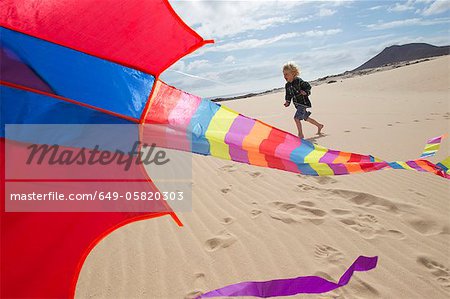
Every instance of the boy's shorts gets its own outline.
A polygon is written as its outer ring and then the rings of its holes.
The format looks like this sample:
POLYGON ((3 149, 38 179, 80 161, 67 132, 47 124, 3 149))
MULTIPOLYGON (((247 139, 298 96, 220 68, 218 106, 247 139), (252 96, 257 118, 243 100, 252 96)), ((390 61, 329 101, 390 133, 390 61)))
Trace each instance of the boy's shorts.
POLYGON ((311 114, 311 112, 307 111, 306 112, 307 107, 300 105, 299 105, 295 108, 297 109, 295 114, 294 117, 294 118, 306 121, 311 114))

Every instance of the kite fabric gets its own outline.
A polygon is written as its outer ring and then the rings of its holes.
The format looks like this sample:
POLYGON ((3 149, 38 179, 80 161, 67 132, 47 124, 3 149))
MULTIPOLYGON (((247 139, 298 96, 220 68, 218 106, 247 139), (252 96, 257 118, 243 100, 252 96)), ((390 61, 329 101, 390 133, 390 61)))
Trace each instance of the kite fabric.
POLYGON ((286 296, 290 296, 298 294, 315 294, 328 292, 347 285, 355 271, 361 272, 371 270, 377 266, 378 257, 371 257, 359 256, 340 278, 338 283, 332 282, 318 276, 309 276, 286 279, 275 280, 259 282, 243 282, 223 287, 206 293, 196 298, 210 298, 222 296, 224 297, 251 296, 263 298, 286 296))
POLYGON ((436 164, 439 167, 447 174, 450 175, 450 156, 448 157, 442 161, 436 164))
MULTIPOLYGON (((94 246, 110 233, 125 224, 140 220, 170 215, 178 225, 182 225, 174 212, 165 204, 161 212, 65 212, 5 212, 6 189, 43 187, 64 189, 68 182, 53 180, 67 177, 70 172, 70 167, 43 181, 27 177, 30 173, 21 173, 22 177, 12 176, 9 172, 5 174, 6 160, 6 149, 13 151, 15 160, 23 159, 27 144, 6 138, 5 126, 11 124, 139 124, 155 80, 165 69, 182 57, 211 41, 204 40, 178 17, 167 1, 116 0, 113 4, 109 1, 35 0, 5 0, 0 2, 1 74, 1 129, 0 133, 1 199, 1 298, 74 298, 77 279, 84 261, 94 246)), ((136 181, 127 184, 152 193, 159 191, 144 171, 137 168, 131 172, 136 174, 136 181)), ((83 188, 92 181, 92 177, 80 177, 69 186, 83 188)), ((108 179, 108 172, 100 177, 108 179)))
POLYGON ((428 140, 424 150, 420 157, 421 158, 426 158, 434 156, 437 152, 439 150, 442 139, 446 138, 447 136, 447 134, 445 134, 440 136, 432 138, 428 140))
POLYGON ((92 1, 52 0, 2 0, 0 6, 1 70, 0 87, 1 101, 0 158, 2 191, 1 196, 1 286, 0 297, 53 298, 74 297, 77 279, 84 261, 94 246, 115 229, 134 221, 169 215, 179 226, 183 225, 168 204, 155 205, 155 212, 130 211, 126 212, 6 212, 6 192, 25 190, 63 190, 69 188, 88 188, 97 175, 112 184, 119 184, 113 180, 129 180, 128 186, 144 191, 159 192, 140 163, 126 173, 116 176, 119 169, 110 168, 102 173, 75 166, 62 169, 45 168, 41 171, 28 172, 25 163, 30 140, 8 138, 6 125, 58 125, 64 134, 64 125, 73 125, 80 130, 67 135, 66 145, 70 148, 71 140, 88 133, 83 126, 104 124, 111 125, 137 125, 130 138, 143 141, 157 139, 160 146, 266 167, 274 168, 309 175, 339 175, 368 172, 388 168, 411 169, 433 173, 449 178, 447 161, 437 165, 423 159, 405 162, 386 162, 372 156, 327 149, 217 104, 189 94, 167 85, 158 79, 160 74, 179 59, 211 41, 205 40, 185 24, 175 13, 167 0, 142 1, 138 0, 92 1), (13 170, 6 172, 6 166, 17 162, 13 170), (15 154, 6 159, 8 150, 15 154))
MULTIPOLYGON (((258 166, 274 168, 302 174, 315 176, 342 175, 369 172, 388 168, 413 170, 423 172, 430 172, 446 178, 450 177, 442 168, 424 159, 420 159, 403 162, 386 162, 373 156, 328 149, 271 126, 256 119, 252 119, 221 105, 181 91, 158 80, 155 84, 155 88, 144 117, 144 124, 161 124, 167 126, 166 131, 163 139, 172 140, 171 145, 177 149, 204 155, 210 155, 224 159, 258 166)), ((146 140, 145 128, 143 140, 146 140)))

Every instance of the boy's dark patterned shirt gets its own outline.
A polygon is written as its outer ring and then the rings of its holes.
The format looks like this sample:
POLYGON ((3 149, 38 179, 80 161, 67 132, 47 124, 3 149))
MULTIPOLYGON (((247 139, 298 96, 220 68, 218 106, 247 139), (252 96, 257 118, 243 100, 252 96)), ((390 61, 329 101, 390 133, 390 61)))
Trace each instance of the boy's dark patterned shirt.
POLYGON ((303 81, 301 78, 297 77, 291 82, 287 82, 285 86, 285 90, 286 92, 285 97, 285 101, 289 102, 290 103, 292 99, 295 106, 301 105, 307 107, 311 107, 311 103, 308 96, 311 94, 311 86, 307 81, 303 81), (302 95, 300 92, 300 90, 306 91, 307 95, 302 95))

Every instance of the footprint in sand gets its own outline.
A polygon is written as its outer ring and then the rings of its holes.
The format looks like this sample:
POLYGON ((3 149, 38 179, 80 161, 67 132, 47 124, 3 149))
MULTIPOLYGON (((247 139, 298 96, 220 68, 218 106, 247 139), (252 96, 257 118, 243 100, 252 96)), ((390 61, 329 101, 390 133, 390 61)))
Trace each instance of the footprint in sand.
POLYGON ((312 177, 317 183, 321 185, 325 185, 337 183, 337 180, 333 178, 325 176, 321 177, 320 176, 318 177, 312 177))
POLYGON ((421 197, 427 197, 425 195, 412 189, 408 189, 408 191, 413 193, 421 197))
MULTIPOLYGON (((380 298, 380 294, 374 287, 355 276, 356 277, 352 277, 352 287, 351 285, 352 290, 349 291, 348 288, 343 288, 339 289, 326 293, 326 297, 320 296, 319 298, 327 299, 346 298, 354 298, 354 294, 358 294, 357 298, 371 299, 380 298)), ((313 275, 321 277, 330 281, 336 281, 336 277, 333 277, 327 273, 320 271, 316 271, 313 275)))
POLYGON ((371 129, 371 128, 363 126, 363 127, 360 128, 362 129, 371 129))
POLYGON ((252 178, 256 178, 262 176, 262 173, 257 171, 255 172, 248 172, 249 174, 252 178))
POLYGON ((341 209, 333 209, 332 208, 331 213, 336 216, 340 216, 347 215, 353 213, 349 210, 341 209))
POLYGON ((432 235, 436 235, 440 233, 445 233, 446 229, 447 228, 443 227, 436 222, 431 219, 426 219, 431 217, 432 216, 425 217, 421 217, 417 215, 412 215, 408 214, 402 216, 404 222, 416 231, 423 235, 429 236, 432 235))
POLYGON ((252 218, 255 218, 261 215, 262 211, 257 209, 252 209, 250 213, 252 218))
POLYGON ((369 208, 373 208, 395 214, 399 214, 403 212, 415 212, 414 206, 403 203, 395 203, 389 199, 374 195, 373 194, 356 191, 340 189, 332 189, 316 187, 306 184, 300 184, 296 186, 295 191, 303 192, 308 190, 308 196, 315 198, 335 200, 345 199, 352 204, 362 208, 366 207, 369 208))
POLYGON ((350 291, 346 290, 345 288, 341 289, 343 294, 342 298, 352 297, 354 297, 350 295, 350 292, 353 294, 358 294, 358 298, 372 299, 373 298, 380 298, 380 293, 373 286, 357 277, 353 277, 352 280, 352 287, 353 291, 350 291), (348 294, 347 296, 347 292, 349 292, 348 294))
POLYGON ((224 217, 221 222, 223 224, 229 224, 233 223, 235 219, 232 217, 224 217))
POLYGON ((314 207, 315 205, 313 202, 309 201, 301 201, 297 203, 298 205, 310 207, 314 207))
POLYGON ((350 133, 352 131, 348 130, 345 130, 344 133, 350 133))
MULTIPOLYGON (((331 177, 327 176, 311 176, 307 177, 300 175, 297 176, 308 182, 310 182, 312 181, 317 184, 322 185, 326 185, 333 184, 338 182, 337 180, 331 177)), ((315 187, 305 184, 303 185, 298 185, 300 188, 300 186, 304 187, 306 186, 314 188, 315 187)))
POLYGON ((220 191, 224 194, 226 194, 230 192, 231 190, 231 188, 222 188, 220 191))
POLYGON ((236 242, 237 240, 236 236, 228 232, 224 231, 222 232, 216 236, 207 240, 205 243, 205 250, 210 252, 215 251, 221 248, 226 248, 230 246, 236 242))
POLYGON ((300 192, 301 191, 307 191, 316 190, 317 188, 313 186, 305 184, 301 184, 297 185, 297 186, 300 192))
POLYGON ((402 211, 402 209, 406 209, 410 207, 405 204, 397 204, 392 202, 391 200, 374 195, 367 193, 360 192, 356 191, 337 189, 327 190, 339 198, 343 198, 354 204, 358 206, 368 207, 372 207, 378 209, 396 214, 402 211))
POLYGON ((236 171, 238 169, 236 165, 225 165, 219 168, 221 171, 232 172, 236 171))
POLYGON ((206 286, 205 275, 204 273, 195 273, 194 282, 193 281, 194 289, 185 296, 184 299, 192 299, 197 298, 205 292, 201 290, 206 286))
POLYGON ((388 124, 386 125, 392 127, 394 125, 392 124, 388 124))
POLYGON ((358 214, 358 215, 341 219, 340 218, 340 223, 341 222, 351 229, 359 233, 363 238, 368 239, 372 239, 378 236, 383 236, 390 237, 396 239, 402 239, 406 237, 402 232, 395 230, 390 230, 386 229, 380 224, 375 216, 370 214, 358 214))
POLYGON ((433 276, 442 287, 448 291, 450 291, 450 272, 449 268, 448 268, 442 264, 437 262, 430 258, 423 256, 419 256, 416 260, 419 264, 427 268, 433 276))
POLYGON ((252 202, 253 209, 250 211, 251 217, 251 218, 255 218, 261 215, 262 214, 262 210, 259 209, 259 206, 257 202, 252 202))
POLYGON ((338 250, 330 246, 326 245, 316 245, 315 248, 314 254, 316 258, 321 259, 334 264, 338 264, 344 257, 344 255, 338 250))
MULTIPOLYGON (((294 190, 295 191, 303 193, 307 190, 308 197, 321 199, 328 198, 326 199, 330 199, 341 198, 339 197, 335 197, 337 196, 333 193, 335 189, 329 189, 320 187, 316 187, 312 185, 306 184, 298 184, 294 190)), ((301 175, 297 175, 303 179, 308 180, 312 178, 308 178, 306 179, 301 175)))
POLYGON ((200 290, 194 290, 190 292, 183 298, 186 299, 193 299, 197 298, 201 295, 205 293, 204 292, 200 290))
POLYGON ((327 213, 322 210, 298 204, 289 203, 281 202, 273 202, 269 204, 269 216, 274 219, 279 220, 285 223, 291 223, 307 221, 311 222, 315 224, 320 224, 324 222, 324 217, 327 213))

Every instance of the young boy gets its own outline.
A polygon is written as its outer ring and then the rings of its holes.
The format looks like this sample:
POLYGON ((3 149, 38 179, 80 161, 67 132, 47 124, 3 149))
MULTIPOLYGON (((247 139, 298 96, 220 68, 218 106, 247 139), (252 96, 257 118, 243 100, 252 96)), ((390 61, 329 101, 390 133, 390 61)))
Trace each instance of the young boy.
POLYGON ((318 128, 317 134, 320 135, 324 125, 309 117, 311 114, 311 112, 305 110, 311 107, 311 103, 308 97, 311 93, 311 87, 309 83, 305 81, 298 77, 300 72, 298 67, 292 62, 287 62, 283 67, 283 73, 284 77, 287 82, 285 86, 286 93, 284 106, 287 107, 289 106, 292 99, 296 110, 296 112, 294 116, 294 120, 296 124, 298 131, 298 136, 303 139, 304 137, 302 130, 301 120, 304 120, 314 125, 318 128))

